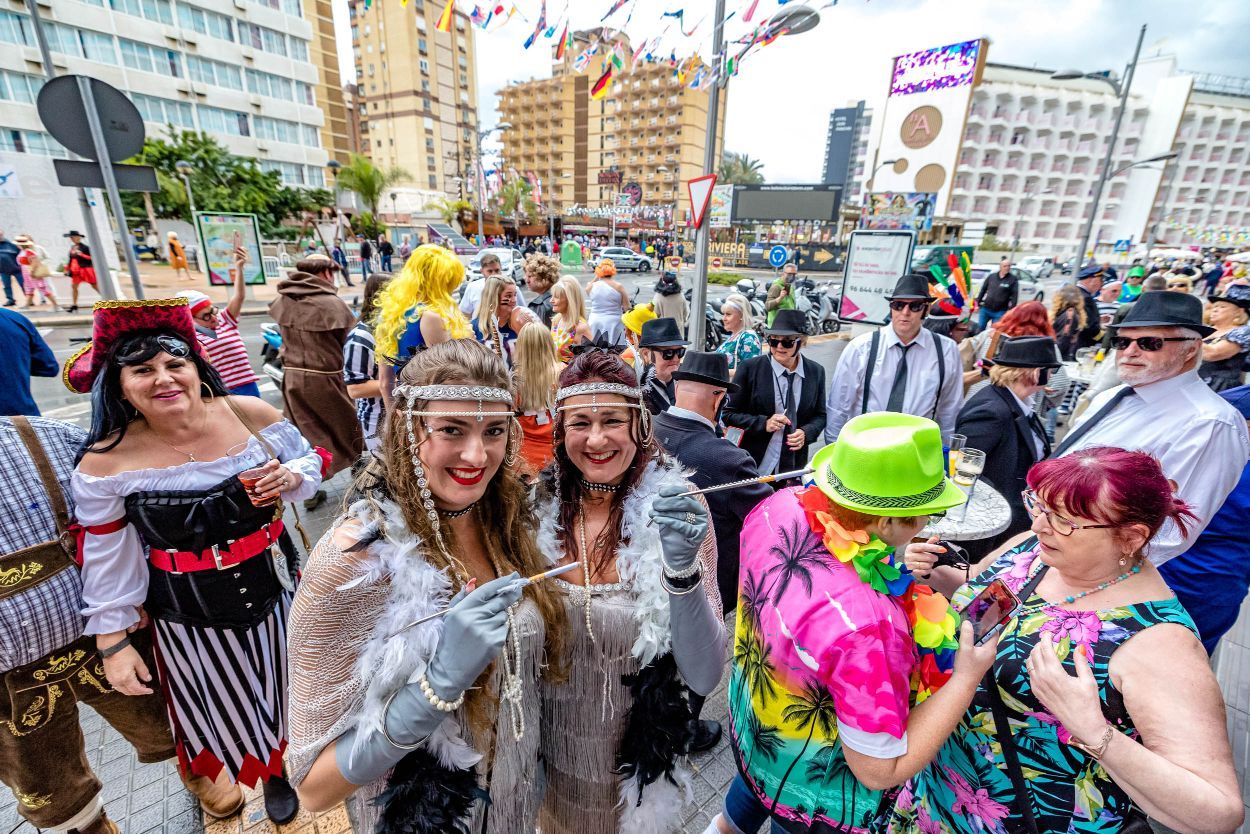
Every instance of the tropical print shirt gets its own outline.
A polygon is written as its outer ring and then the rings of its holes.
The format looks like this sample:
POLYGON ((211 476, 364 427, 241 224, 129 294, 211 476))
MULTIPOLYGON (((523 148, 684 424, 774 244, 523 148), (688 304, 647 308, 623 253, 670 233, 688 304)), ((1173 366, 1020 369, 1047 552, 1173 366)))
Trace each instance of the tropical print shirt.
POLYGON ((907 615, 899 601, 868 586, 851 567, 834 557, 811 528, 799 500, 800 491, 793 488, 777 492, 753 510, 743 525, 738 613, 729 694, 732 739, 739 768, 747 784, 784 830, 799 833, 831 825, 843 830, 862 831, 877 815, 881 794, 860 784, 848 767, 842 747, 844 741, 858 751, 881 758, 893 758, 906 752, 906 729, 912 697, 911 679, 918 658, 907 615))
MULTIPOLYGON (((1194 630, 1191 619, 1176 598, 1094 611, 1074 611, 1049 604, 1034 592, 1002 632, 994 668, 1039 831, 1075 834, 1100 834, 1124 830, 1130 814, 1145 818, 1096 760, 1066 743, 1070 736, 1032 693, 1025 661, 1043 634, 1050 635, 1069 674, 1074 674, 1072 653, 1083 646, 1099 689, 1104 714, 1116 730, 1136 739, 1137 733, 1119 692, 1112 685, 1108 670, 1112 654, 1132 636, 1158 623, 1176 623, 1194 630)), ((1008 775, 986 691, 982 685, 960 724, 930 765, 909 781, 897 798, 887 831, 932 834, 1006 834, 1011 823, 1014 792, 1008 775)), ((996 576, 1018 593, 1033 571, 1038 554, 1037 538, 1033 536, 998 559, 993 566, 957 592, 951 603, 962 608, 996 576)))
POLYGON ((762 354, 762 344, 758 335, 752 330, 743 330, 717 347, 716 352, 725 354, 728 358, 730 370, 734 370, 747 360, 762 354))

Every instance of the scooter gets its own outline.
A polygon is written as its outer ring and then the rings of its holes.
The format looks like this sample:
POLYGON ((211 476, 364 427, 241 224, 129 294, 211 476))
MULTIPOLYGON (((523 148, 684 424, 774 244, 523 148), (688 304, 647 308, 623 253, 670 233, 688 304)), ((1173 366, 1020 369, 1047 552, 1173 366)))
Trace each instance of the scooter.
POLYGON ((753 323, 753 328, 762 340, 766 322, 766 309, 765 305, 766 293, 760 289, 756 282, 748 278, 742 278, 735 285, 735 290, 746 298, 750 304, 753 323))
POLYGON ((262 362, 262 372, 273 380, 281 388, 284 376, 283 364, 281 356, 282 338, 278 325, 273 322, 268 322, 261 325, 262 342, 260 348, 260 354, 262 362))
POLYGON ((809 280, 803 280, 804 287, 801 292, 811 303, 811 310, 808 315, 812 332, 826 334, 838 332, 842 326, 837 314, 837 303, 833 296, 830 285, 826 283, 816 284, 809 280))

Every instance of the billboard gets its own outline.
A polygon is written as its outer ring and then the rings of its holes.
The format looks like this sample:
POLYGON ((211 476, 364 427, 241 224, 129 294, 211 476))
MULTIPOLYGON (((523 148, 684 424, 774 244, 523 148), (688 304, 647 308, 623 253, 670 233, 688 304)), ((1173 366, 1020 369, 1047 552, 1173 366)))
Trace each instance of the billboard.
POLYGON ((789 221, 806 220, 832 222, 837 220, 841 201, 842 186, 823 184, 806 185, 736 185, 734 192, 733 220, 737 222, 748 221, 789 221))
POLYGON ((982 43, 979 39, 924 50, 895 57, 888 96, 900 96, 971 85, 975 82, 982 43))
POLYGON ((845 186, 851 159, 851 154, 859 118, 865 104, 861 101, 857 107, 838 108, 831 113, 827 142, 823 181, 828 184, 845 186))
POLYGON ((915 236, 911 231, 856 231, 851 233, 847 251, 839 309, 839 319, 846 321, 885 322, 890 314, 886 296, 890 294, 900 276, 909 272, 915 236))
POLYGON ((862 212, 860 225, 862 229, 931 231, 937 194, 930 192, 873 192, 865 201, 862 212))
POLYGON ((232 283, 230 273, 235 247, 242 246, 248 251, 248 259, 243 268, 246 284, 265 285, 261 251, 259 226, 255 215, 242 213, 217 213, 195 212, 195 223, 200 241, 210 286, 228 286, 232 283))
POLYGON ((729 228, 731 224, 732 210, 734 191, 734 185, 732 184, 718 185, 713 187, 708 210, 709 228, 729 228))

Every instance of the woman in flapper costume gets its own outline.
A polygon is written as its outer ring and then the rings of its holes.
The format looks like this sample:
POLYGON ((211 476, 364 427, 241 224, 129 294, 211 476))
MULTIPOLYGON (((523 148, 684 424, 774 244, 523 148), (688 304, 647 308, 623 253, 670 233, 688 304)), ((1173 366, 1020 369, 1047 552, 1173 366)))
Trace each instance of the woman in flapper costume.
POLYGON ((593 349, 581 353, 561 375, 554 434, 556 461, 543 472, 537 501, 540 548, 561 563, 579 562, 582 567, 554 580, 568 612, 570 636, 568 681, 544 681, 542 756, 546 766, 547 788, 540 819, 542 834, 654 834, 673 830, 680 824, 682 804, 689 799, 690 775, 678 762, 689 742, 691 719, 685 688, 707 695, 718 684, 724 665, 726 641, 716 583, 716 547, 703 500, 679 494, 691 488, 677 465, 663 454, 652 437, 634 373, 613 351, 593 349))
POLYGON ((469 340, 453 340, 420 351, 400 372, 381 452, 359 475, 345 511, 313 550, 291 615, 292 778, 308 808, 323 810, 348 797, 358 832, 533 832, 542 790, 538 761, 541 732, 538 687, 543 676, 558 680, 566 627, 564 610, 549 585, 524 581, 548 566, 534 539, 535 521, 514 464, 521 439, 505 366, 489 348, 469 340), (450 606, 447 616, 409 625, 450 606))

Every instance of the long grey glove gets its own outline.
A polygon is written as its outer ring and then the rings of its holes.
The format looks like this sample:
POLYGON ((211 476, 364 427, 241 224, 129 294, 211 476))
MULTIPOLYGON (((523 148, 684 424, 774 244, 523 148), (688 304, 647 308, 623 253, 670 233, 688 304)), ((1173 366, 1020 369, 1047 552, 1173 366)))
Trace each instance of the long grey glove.
MULTIPOLYGON (((498 654, 505 642, 508 628, 506 610, 519 600, 527 582, 515 573, 488 582, 455 602, 445 618, 441 639, 427 667, 426 678, 437 696, 446 700, 454 700, 472 684, 498 654)), ((378 779, 410 751, 395 744, 410 747, 429 737, 449 715, 434 707, 421 691, 418 683, 412 682, 402 687, 393 698, 384 717, 386 732, 353 728, 337 738, 335 754, 337 768, 351 784, 363 785, 378 779), (359 734, 366 732, 368 736, 358 743, 359 734)))
POLYGON ((693 565, 698 556, 698 551, 707 533, 709 521, 706 507, 693 496, 678 496, 689 488, 684 486, 670 485, 661 488, 650 509, 650 516, 657 526, 665 563, 673 572, 683 571, 693 565))

